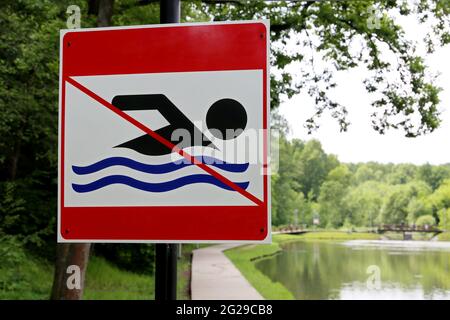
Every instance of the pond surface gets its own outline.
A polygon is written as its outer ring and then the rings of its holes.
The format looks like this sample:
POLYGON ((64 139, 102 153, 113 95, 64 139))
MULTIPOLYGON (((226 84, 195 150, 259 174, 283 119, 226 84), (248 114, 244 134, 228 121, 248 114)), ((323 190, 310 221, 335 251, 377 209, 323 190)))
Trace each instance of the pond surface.
POLYGON ((299 241, 283 245, 283 251, 273 257, 261 260, 256 262, 256 267, 271 279, 282 284, 293 293, 296 299, 450 299, 450 248, 438 244, 431 246, 399 241, 394 242, 384 241, 350 241, 346 243, 308 242, 299 241))

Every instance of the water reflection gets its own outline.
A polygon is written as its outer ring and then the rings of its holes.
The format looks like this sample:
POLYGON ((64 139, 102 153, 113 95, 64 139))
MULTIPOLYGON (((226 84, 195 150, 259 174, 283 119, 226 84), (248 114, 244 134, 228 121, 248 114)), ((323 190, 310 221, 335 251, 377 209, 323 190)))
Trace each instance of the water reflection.
POLYGON ((431 249, 416 251, 385 247, 352 247, 336 244, 321 242, 294 242, 285 244, 283 252, 273 257, 256 262, 256 267, 273 280, 281 283, 292 292, 297 299, 450 299, 450 251, 431 249), (367 285, 367 281, 370 276, 367 272, 367 268, 372 265, 378 266, 380 271, 380 287, 376 288, 367 285))

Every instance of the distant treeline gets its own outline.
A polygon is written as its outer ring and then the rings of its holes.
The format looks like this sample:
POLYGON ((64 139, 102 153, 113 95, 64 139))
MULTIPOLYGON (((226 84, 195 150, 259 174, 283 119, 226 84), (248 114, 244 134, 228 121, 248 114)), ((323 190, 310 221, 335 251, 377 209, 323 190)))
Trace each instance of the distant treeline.
POLYGON ((450 225, 450 212, 444 213, 450 205, 450 164, 436 166, 428 164, 421 165, 405 164, 382 164, 374 162, 353 164, 340 163, 336 156, 326 154, 318 140, 305 141, 297 140, 289 141, 282 137, 280 141, 279 157, 280 161, 278 173, 272 177, 272 217, 274 225, 292 224, 296 222, 311 225, 314 217, 318 218, 320 227, 334 228, 347 227, 368 227, 380 224, 437 224, 448 229, 450 225))

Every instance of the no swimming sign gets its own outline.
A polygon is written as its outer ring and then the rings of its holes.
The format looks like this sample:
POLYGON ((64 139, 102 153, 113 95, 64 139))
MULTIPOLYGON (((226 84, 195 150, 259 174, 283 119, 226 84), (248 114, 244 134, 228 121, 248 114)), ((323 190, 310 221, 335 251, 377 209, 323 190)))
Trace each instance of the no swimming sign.
POLYGON ((267 21, 248 22, 187 24, 71 30, 61 31, 59 179, 59 242, 223 242, 230 241, 261 242, 270 240, 270 196, 268 171, 268 45, 269 29, 267 21))

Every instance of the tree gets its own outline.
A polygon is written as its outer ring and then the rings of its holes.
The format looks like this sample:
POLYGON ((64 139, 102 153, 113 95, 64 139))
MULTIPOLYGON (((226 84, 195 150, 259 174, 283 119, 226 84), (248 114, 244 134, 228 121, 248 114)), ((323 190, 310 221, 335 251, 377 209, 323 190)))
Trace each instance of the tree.
POLYGON ((58 30, 65 27, 65 12, 69 2, 44 0, 39 2, 28 0, 18 1, 6 0, 0 2, 0 184, 0 193, 7 192, 15 196, 15 202, 21 203, 21 212, 6 212, 5 217, 15 217, 8 220, 7 233, 21 238, 24 246, 47 258, 54 257, 54 246, 46 245, 54 242, 56 215, 57 166, 58 96, 59 37, 58 30))
POLYGON ((417 219, 416 224, 418 226, 433 226, 437 223, 436 222, 433 216, 429 215, 425 215, 421 216, 417 219))
POLYGON ((298 192, 293 195, 292 204, 294 214, 291 220, 291 223, 300 225, 305 224, 310 224, 312 220, 312 211, 310 202, 306 199, 302 192, 298 192))
POLYGON ((319 194, 320 187, 330 170, 337 166, 338 162, 335 156, 327 155, 323 150, 320 142, 316 140, 311 140, 306 143, 304 148, 296 161, 296 170, 297 174, 294 178, 304 195, 312 200, 316 200, 319 194))
POLYGON ((450 210, 446 209, 447 208, 443 208, 438 212, 439 222, 439 227, 446 231, 450 230, 450 210))
POLYGON ((429 213, 428 208, 426 204, 421 204, 418 210, 416 207, 418 202, 416 201, 424 202, 427 197, 431 194, 431 189, 424 181, 412 181, 411 183, 392 186, 392 192, 387 196, 381 212, 380 219, 382 223, 395 224, 408 223, 408 217, 410 217, 410 222, 414 221, 415 214, 425 213, 429 213))
POLYGON ((357 226, 368 226, 373 227, 378 219, 383 203, 384 199, 389 191, 389 186, 383 183, 371 180, 369 180, 357 186, 351 187, 346 196, 344 201, 347 206, 352 218, 351 223, 357 226))
POLYGON ((407 220, 409 224, 414 224, 419 217, 423 216, 427 216, 432 214, 432 209, 429 203, 429 202, 424 199, 412 198, 409 203, 407 209, 408 214, 407 216, 407 220))
POLYGON ((436 86, 424 63, 423 57, 416 55, 415 44, 408 40, 396 17, 401 16, 415 16, 419 24, 432 23, 431 31, 424 40, 430 53, 438 46, 448 44, 450 40, 450 7, 447 0, 422 0, 411 2, 402 0, 332 1, 308 1, 203 1, 209 3, 203 5, 208 14, 216 20, 228 20, 266 18, 271 18, 272 60, 274 68, 271 78, 271 95, 273 108, 279 105, 283 95, 290 97, 297 93, 305 91, 315 99, 316 112, 305 124, 311 130, 317 129, 317 119, 328 110, 338 122, 342 130, 346 130, 349 124, 345 106, 327 96, 327 91, 337 86, 333 76, 337 71, 346 70, 361 66, 367 70, 367 77, 364 82, 366 90, 375 97, 373 101, 372 125, 375 130, 382 133, 391 128, 404 130, 406 136, 411 137, 430 132, 436 129, 440 123, 438 106, 440 89, 436 86), (285 67, 294 63, 300 79, 296 81, 285 67), (287 49, 286 44, 290 41, 296 43, 296 47, 287 49))
POLYGON ((353 181, 354 185, 358 185, 370 180, 377 180, 377 178, 376 174, 372 168, 366 164, 362 164, 357 167, 355 174, 354 172, 353 181))
POLYGON ((343 165, 340 165, 329 172, 326 181, 320 186, 320 195, 318 199, 320 206, 321 223, 334 228, 342 226, 346 219, 353 220, 344 199, 347 194, 350 183, 350 172, 347 166, 343 165))
MULTIPOLYGON (((57 244, 55 271, 52 290, 51 299, 78 300, 82 298, 84 286, 84 281, 88 263, 91 244, 89 243, 79 243, 75 244, 57 244), (66 284, 68 276, 70 276, 67 271, 70 265, 75 265, 79 268, 81 275, 80 284, 80 288, 69 288, 66 284)), ((97 23, 97 27, 104 27, 110 25, 112 17, 113 11, 114 0, 99 0, 97 1, 90 1, 91 8, 89 10, 92 12, 98 12, 97 23), (95 5, 95 9, 91 7, 95 5)))
POLYGON ((433 166, 427 163, 427 164, 420 166, 417 171, 417 178, 424 181, 428 183, 432 189, 432 190, 436 190, 445 179, 450 178, 450 168, 447 166, 433 166))
POLYGON ((433 207, 434 212, 436 212, 444 208, 450 208, 450 179, 447 179, 443 181, 443 182, 435 192, 429 197, 429 201, 430 201, 433 207))
POLYGON ((84 283, 90 251, 90 244, 81 243, 65 244, 59 243, 57 247, 54 278, 51 295, 51 300, 81 300, 84 292, 84 283), (72 276, 79 276, 78 286, 74 287, 70 287, 68 284, 72 276), (71 268, 75 267, 76 271, 71 268))
POLYGON ((407 208, 410 200, 410 196, 406 187, 399 185, 394 188, 393 192, 390 193, 386 199, 381 212, 380 217, 380 222, 387 224, 402 224, 406 223, 406 219, 408 215, 407 208))
POLYGON ((281 136, 279 142, 279 168, 277 174, 272 177, 272 188, 273 192, 272 211, 272 222, 276 225, 289 223, 293 214, 294 206, 293 204, 294 200, 297 196, 296 190, 299 189, 298 185, 294 178, 296 173, 295 168, 296 159, 297 159, 303 147, 302 143, 298 141, 292 143, 286 140, 285 136, 281 136), (296 147, 292 147, 294 143, 296 147))
POLYGON ((392 171, 390 173, 387 177, 387 181, 391 184, 405 184, 411 181, 415 178, 416 172, 416 166, 415 166, 411 164, 399 164, 392 167, 392 171))

